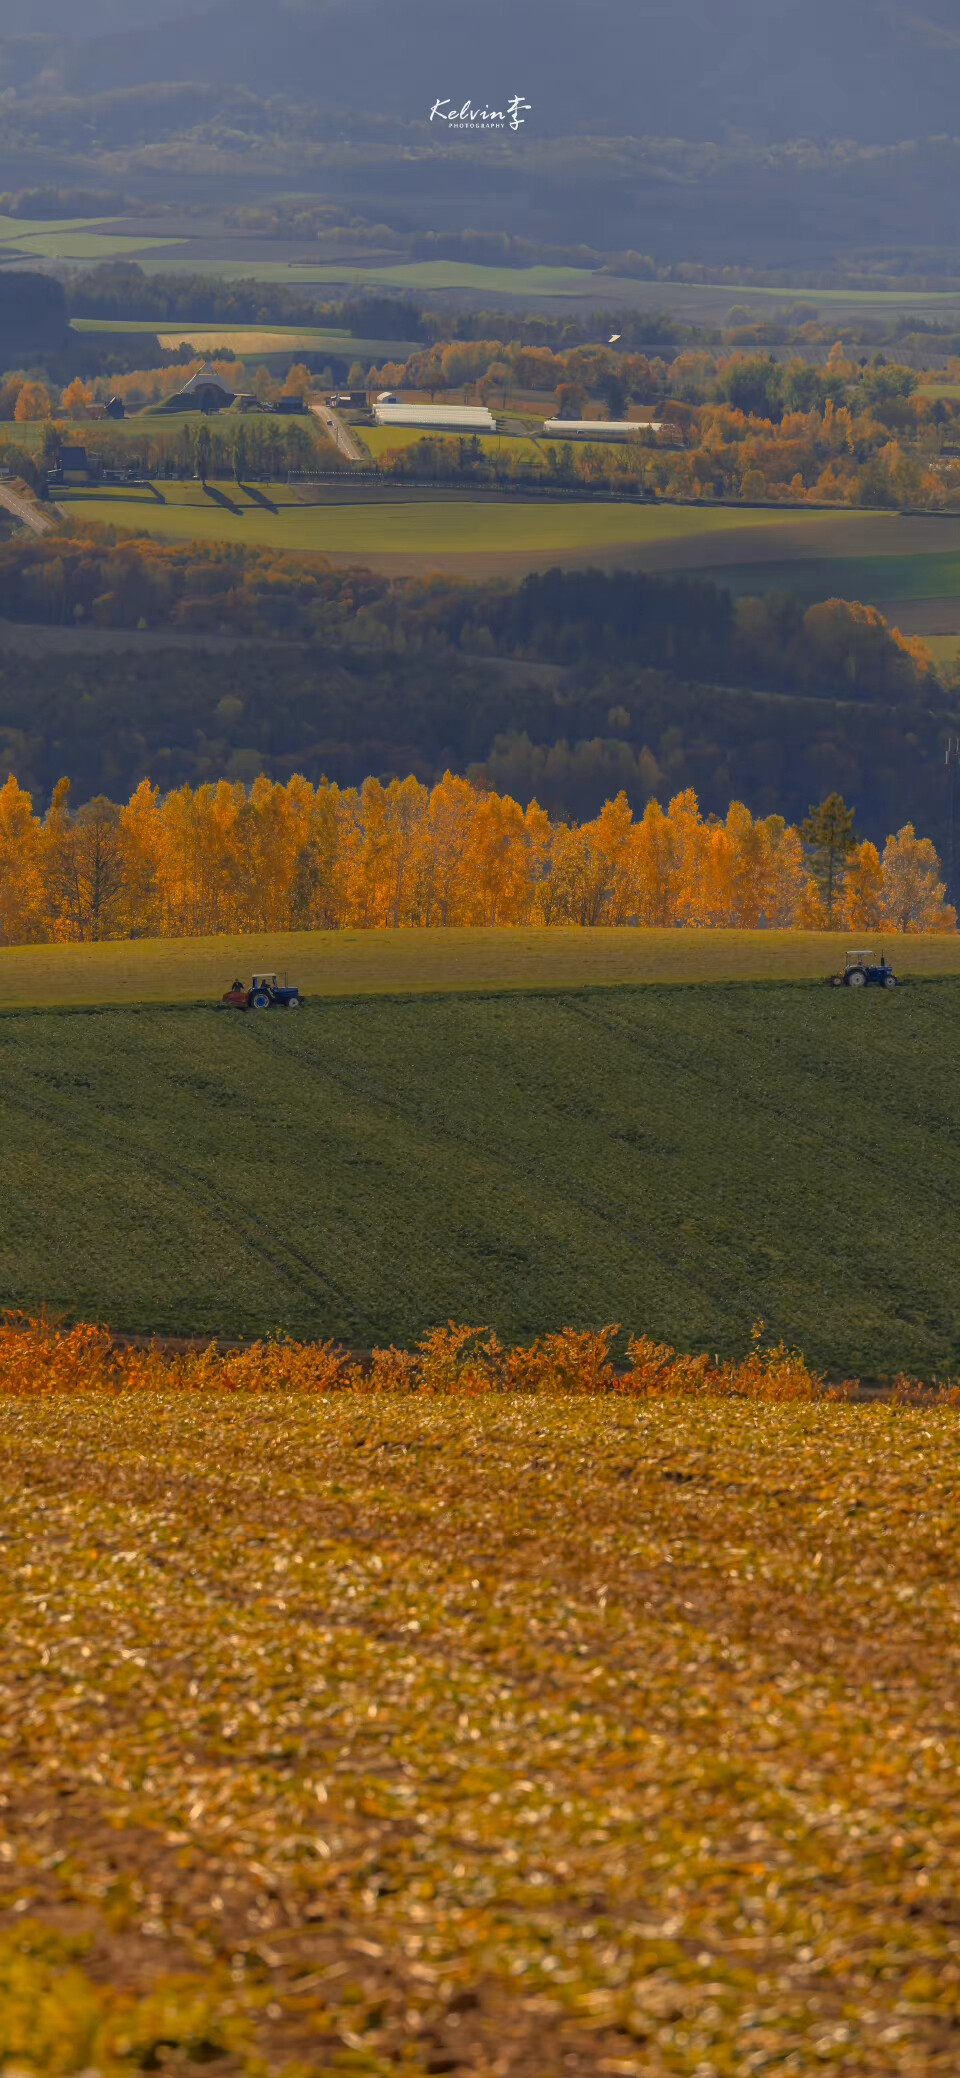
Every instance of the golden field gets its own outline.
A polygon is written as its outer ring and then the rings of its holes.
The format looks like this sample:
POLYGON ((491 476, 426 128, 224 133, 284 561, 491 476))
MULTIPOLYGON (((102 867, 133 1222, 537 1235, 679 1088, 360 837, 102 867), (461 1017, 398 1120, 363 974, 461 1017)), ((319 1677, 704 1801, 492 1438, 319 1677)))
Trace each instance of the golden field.
MULTIPOLYGON (((236 973, 286 970, 308 996, 564 988, 639 983, 817 980, 842 967, 844 953, 859 934, 781 930, 661 929, 562 926, 547 928, 445 928, 285 932, 178 939, 143 939, 101 943, 67 943, 0 948, 0 1008, 216 1001, 236 973)), ((960 938, 955 934, 900 934, 887 930, 875 936, 904 978, 960 973, 960 938)))
POLYGON ((4 1657, 0 2059, 20 2073, 219 2070, 227 2078, 459 2073, 462 2078, 735 2078, 756 2071, 883 2078, 946 2078, 956 2070, 957 1930, 957 1407, 944 1403, 864 1405, 824 1397, 798 1360, 754 1358, 722 1375, 642 1346, 629 1394, 605 1381, 602 1340, 560 1338, 504 1359, 495 1391, 453 1336, 432 1337, 412 1366, 384 1358, 378 1390, 339 1390, 328 1351, 262 1350, 238 1359, 115 1358, 102 1339, 82 1329, 65 1342, 13 1326, 0 1338, 4 1657))

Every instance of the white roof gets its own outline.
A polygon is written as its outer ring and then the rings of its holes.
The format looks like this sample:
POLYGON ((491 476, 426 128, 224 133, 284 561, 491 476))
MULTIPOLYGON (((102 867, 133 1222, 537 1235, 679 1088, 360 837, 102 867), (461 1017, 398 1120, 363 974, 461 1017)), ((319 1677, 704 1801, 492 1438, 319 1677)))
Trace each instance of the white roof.
POLYGON ((543 423, 543 434, 553 437, 570 438, 635 438, 645 431, 660 432, 663 421, 617 421, 550 419, 543 423))
POLYGON ((374 418, 377 425, 417 427, 478 432, 492 432, 496 430, 496 423, 490 410, 485 406, 389 403, 378 400, 374 407, 374 418))

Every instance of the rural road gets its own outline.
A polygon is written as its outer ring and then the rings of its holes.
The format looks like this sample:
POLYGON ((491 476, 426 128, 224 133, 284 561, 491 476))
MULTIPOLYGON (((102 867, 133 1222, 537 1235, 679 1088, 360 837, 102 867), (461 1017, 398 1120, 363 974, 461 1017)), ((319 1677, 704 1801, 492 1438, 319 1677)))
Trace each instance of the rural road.
POLYGON ((352 462, 358 463, 363 461, 365 457, 349 429, 334 411, 327 405, 319 401, 310 403, 309 408, 343 455, 352 462))
POLYGON ((34 499, 20 495, 8 484, 0 483, 0 506, 38 535, 43 535, 53 527, 60 512, 60 507, 46 508, 34 499))

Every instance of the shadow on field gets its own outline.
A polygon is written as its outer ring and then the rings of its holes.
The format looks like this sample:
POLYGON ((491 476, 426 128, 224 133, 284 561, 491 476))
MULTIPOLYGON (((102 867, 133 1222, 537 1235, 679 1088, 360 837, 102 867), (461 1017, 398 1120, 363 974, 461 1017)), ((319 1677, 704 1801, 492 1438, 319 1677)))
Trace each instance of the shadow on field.
POLYGON ((206 496, 216 504, 237 516, 242 516, 244 508, 236 503, 225 493, 209 483, 204 483, 203 489, 206 496))
POLYGON ((260 487, 247 483, 243 483, 238 486, 252 502, 274 514, 278 512, 278 506, 264 493, 260 487))

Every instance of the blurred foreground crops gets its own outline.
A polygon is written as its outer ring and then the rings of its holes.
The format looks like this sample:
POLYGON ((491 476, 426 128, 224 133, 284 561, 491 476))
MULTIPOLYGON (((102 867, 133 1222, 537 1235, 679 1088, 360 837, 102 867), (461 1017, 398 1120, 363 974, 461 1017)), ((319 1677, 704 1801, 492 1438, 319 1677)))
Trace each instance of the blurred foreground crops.
POLYGON ((0 2070, 111 2077, 141 2069, 255 2078, 335 2073, 732 2078, 755 2071, 948 2078, 960 2062, 960 1817, 958 1813, 958 1413, 955 1395, 871 1405, 825 1394, 800 1361, 775 1353, 724 1371, 638 1344, 630 1390, 605 1369, 602 1339, 561 1337, 509 1354, 441 1334, 411 1363, 394 1356, 349 1384, 334 1352, 258 1351, 235 1359, 117 1352, 91 1330, 60 1338, 13 1322, 0 1337, 0 1594, 6 1646, 0 1673, 0 2070))

